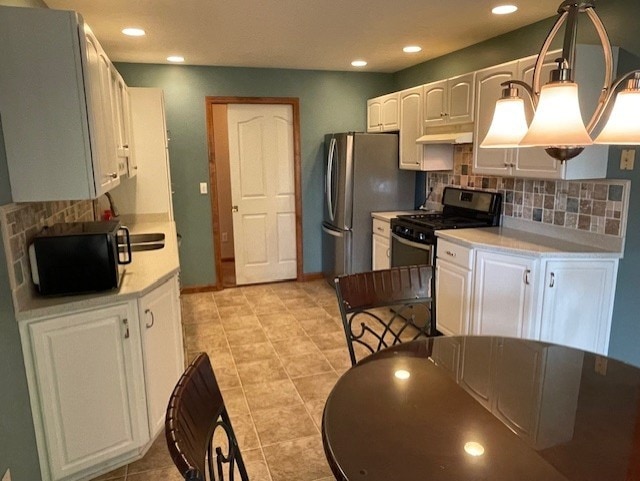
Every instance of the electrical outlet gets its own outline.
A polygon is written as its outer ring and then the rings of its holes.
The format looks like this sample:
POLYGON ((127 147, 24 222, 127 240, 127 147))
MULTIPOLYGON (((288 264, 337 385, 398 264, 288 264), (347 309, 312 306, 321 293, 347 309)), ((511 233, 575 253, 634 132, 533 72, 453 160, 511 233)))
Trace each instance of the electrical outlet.
POLYGON ((222 242, 228 242, 228 234, 227 232, 224 232, 221 234, 221 238, 222 242))
POLYGON ((607 370, 607 358, 600 356, 596 356, 595 359, 595 372, 601 375, 606 376, 607 370))
POLYGON ((206 182, 202 182, 199 184, 200 190, 200 194, 207 194, 208 190, 208 187, 206 182))
POLYGON ((2 480, 0 481, 11 481, 11 478, 10 469, 7 469, 7 470, 2 478, 2 480))
POLYGON ((620 170, 634 170, 635 150, 633 149, 623 149, 621 152, 620 166, 620 170))

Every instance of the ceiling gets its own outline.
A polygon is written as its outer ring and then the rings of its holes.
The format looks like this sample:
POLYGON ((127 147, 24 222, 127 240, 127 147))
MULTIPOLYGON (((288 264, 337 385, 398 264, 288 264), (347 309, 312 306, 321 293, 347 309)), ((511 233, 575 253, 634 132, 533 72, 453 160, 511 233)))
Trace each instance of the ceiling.
POLYGON ((349 63, 358 58, 368 61, 365 71, 394 72, 554 15, 560 0, 513 1, 486 0, 132 0, 44 0, 50 8, 79 11, 89 24, 112 61, 143 63, 168 63, 165 58, 170 55, 183 55, 187 64, 204 65, 333 70, 356 70, 349 63), (502 3, 515 3, 520 9, 512 15, 493 15, 490 9, 502 3), (148 34, 144 37, 132 38, 123 35, 120 29, 131 26, 142 27, 148 34), (405 45, 421 45, 422 53, 406 54, 401 50, 405 45))

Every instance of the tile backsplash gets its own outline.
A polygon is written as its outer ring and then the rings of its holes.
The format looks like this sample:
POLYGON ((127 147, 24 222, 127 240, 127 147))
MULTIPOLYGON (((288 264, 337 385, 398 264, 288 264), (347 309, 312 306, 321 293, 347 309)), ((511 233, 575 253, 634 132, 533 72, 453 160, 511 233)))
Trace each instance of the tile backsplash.
POLYGON ((428 201, 441 203, 444 187, 451 185, 466 188, 496 191, 503 194, 503 216, 599 234, 621 237, 625 235, 625 200, 628 196, 629 182, 624 180, 599 179, 570 181, 529 179, 480 175, 474 175, 472 169, 472 144, 455 145, 454 158, 454 170, 446 172, 429 172, 427 179, 428 201))
POLYGON ((18 302, 25 290, 31 289, 31 273, 28 256, 28 247, 34 237, 43 227, 62 222, 90 221, 94 220, 94 209, 92 201, 86 200, 82 201, 61 201, 11 204, 0 206, 0 221, 7 259, 11 287, 14 297, 14 302, 18 302))

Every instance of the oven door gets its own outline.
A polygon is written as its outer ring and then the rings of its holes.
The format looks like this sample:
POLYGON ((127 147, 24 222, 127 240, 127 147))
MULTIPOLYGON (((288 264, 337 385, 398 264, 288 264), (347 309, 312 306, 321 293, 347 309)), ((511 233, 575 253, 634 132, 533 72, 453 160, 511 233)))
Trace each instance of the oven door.
POLYGON ((401 237, 392 232, 391 255, 391 267, 397 267, 413 265, 433 265, 433 245, 429 244, 422 244, 401 237))

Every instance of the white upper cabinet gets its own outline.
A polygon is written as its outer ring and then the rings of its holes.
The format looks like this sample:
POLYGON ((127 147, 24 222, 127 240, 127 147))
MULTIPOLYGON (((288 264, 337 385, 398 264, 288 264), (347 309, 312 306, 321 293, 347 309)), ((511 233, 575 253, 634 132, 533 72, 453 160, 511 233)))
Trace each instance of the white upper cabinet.
POLYGON ((120 176, 125 175, 129 177, 136 176, 137 170, 132 145, 131 118, 129 94, 127 85, 114 67, 111 67, 111 98, 117 157, 118 157, 118 169, 120 176))
POLYGON ((400 169, 415 170, 421 170, 422 156, 422 145, 416 143, 416 141, 422 134, 422 96, 423 88, 420 86, 413 88, 404 90, 399 93, 400 115, 399 163, 400 169))
MULTIPOLYGON (((593 145, 585 148, 584 152, 569 161, 562 163, 548 156, 543 148, 483 149, 478 146, 485 137, 491 123, 496 102, 501 96, 502 90, 501 83, 507 80, 516 79, 522 80, 531 85, 537 55, 476 72, 476 120, 474 136, 474 173, 481 174, 550 179, 572 179, 605 178, 608 159, 608 145, 593 145)), ((581 112, 586 125, 595 109, 601 92, 604 75, 604 61, 601 47, 589 45, 577 45, 575 80, 579 84, 581 112)), ((541 76, 541 86, 548 82, 550 72, 556 67, 554 61, 561 51, 553 51, 546 55, 541 76)), ((527 109, 528 122, 531 122, 533 115, 526 93, 521 93, 527 109)), ((618 48, 614 48, 614 70, 617 63, 618 48)))
POLYGON ((399 97, 397 92, 368 100, 367 105, 367 132, 387 132, 399 130, 399 105, 398 101, 399 97))
POLYGON ((513 149, 483 149, 478 146, 485 137, 490 127, 496 102, 500 97, 502 90, 501 84, 506 81, 516 79, 518 70, 518 62, 514 61, 482 70, 476 73, 475 83, 476 87, 475 91, 476 119, 474 131, 473 160, 473 174, 510 175, 514 153, 513 149))
POLYGON ((475 72, 427 84, 423 89, 424 112, 424 124, 428 127, 444 125, 450 125, 473 122, 475 83, 474 85, 475 72))
POLYGON ((110 63, 94 36, 75 12, 14 7, 0 7, 0 30, 2 34, 0 53, 2 64, 0 71, 0 109, 13 202, 85 199, 95 198, 119 184, 119 177, 110 87, 110 63))

